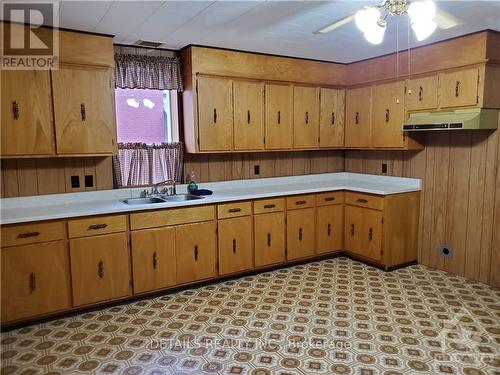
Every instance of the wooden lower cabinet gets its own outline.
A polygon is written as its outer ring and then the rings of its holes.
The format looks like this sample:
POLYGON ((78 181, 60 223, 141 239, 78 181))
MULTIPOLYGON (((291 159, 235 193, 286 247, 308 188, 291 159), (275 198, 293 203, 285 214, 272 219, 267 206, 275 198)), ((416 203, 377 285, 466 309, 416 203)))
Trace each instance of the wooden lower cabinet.
POLYGON ((315 254, 315 208, 307 208, 305 209, 293 210, 287 212, 287 259, 291 260, 304 258, 312 256, 315 254))
POLYGON ((254 232, 255 254, 255 266, 258 267, 275 264, 282 263, 286 261, 285 250, 285 212, 274 212, 276 213, 262 214, 254 216, 254 232))
POLYGON ((253 268, 254 261, 253 252, 252 227, 252 220, 251 216, 222 220, 218 224, 218 245, 219 267, 219 274, 224 275, 239 272, 253 268))
POLYGON ((73 239, 70 240, 71 275, 72 282, 73 296, 74 305, 78 306, 124 297, 130 294, 130 273, 129 252, 127 244, 127 233, 119 233, 97 236, 73 239))
POLYGON ((342 204, 338 204, 336 205, 332 205, 317 207, 316 216, 316 231, 317 245, 316 250, 318 254, 328 253, 331 252, 343 250, 344 224, 344 209, 342 204))
POLYGON ((65 241, 52 242, 10 247, 1 249, 1 322, 13 321, 65 309, 71 307, 71 292, 69 276, 69 262, 67 249, 65 241))
POLYGON ((133 287, 134 293, 140 293, 168 287, 176 284, 176 279, 175 242, 176 236, 174 227, 164 227, 166 228, 136 231, 131 232, 131 246, 133 278, 133 287))
POLYGON ((180 284, 210 278, 217 276, 217 255, 216 226, 215 222, 204 222, 200 223, 181 225, 176 227, 176 251, 177 273, 177 283, 180 284))
POLYGON ((346 205, 345 210, 345 249, 357 255, 379 261, 382 257, 382 212, 366 208, 346 205))

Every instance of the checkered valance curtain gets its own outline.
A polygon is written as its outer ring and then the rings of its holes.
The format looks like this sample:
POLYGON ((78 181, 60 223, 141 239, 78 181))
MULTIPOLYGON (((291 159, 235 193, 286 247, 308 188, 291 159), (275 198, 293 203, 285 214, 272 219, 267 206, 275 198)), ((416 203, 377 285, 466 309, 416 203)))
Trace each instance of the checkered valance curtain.
POLYGON ((181 68, 181 61, 179 57, 150 56, 146 55, 115 54, 115 84, 117 88, 132 88, 147 89, 170 90, 183 91, 183 84, 181 68))

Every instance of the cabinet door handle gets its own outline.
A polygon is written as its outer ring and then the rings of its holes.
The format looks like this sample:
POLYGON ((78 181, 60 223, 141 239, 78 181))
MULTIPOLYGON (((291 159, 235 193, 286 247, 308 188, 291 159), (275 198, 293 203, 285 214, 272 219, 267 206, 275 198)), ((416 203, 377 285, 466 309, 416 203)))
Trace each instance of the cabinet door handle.
POLYGON ((389 122, 390 114, 390 110, 388 109, 386 109, 385 116, 385 121, 388 122, 389 122))
POLYGON ((198 245, 195 245, 194 248, 194 258, 196 262, 198 259, 198 253, 199 253, 198 249, 198 245))
POLYGON ((335 123, 335 112, 332 112, 331 120, 331 124, 334 125, 335 123))
POLYGON ((423 88, 421 85, 419 88, 419 101, 422 101, 423 99, 423 88))
POLYGON ((269 248, 271 245, 271 233, 268 233, 267 238, 267 244, 269 248))
POLYGON ((327 227, 327 233, 329 237, 331 236, 331 232, 332 232, 331 228, 331 224, 329 223, 327 227))
POLYGON ((459 97, 460 91, 460 81, 456 81, 455 92, 455 97, 459 97))
POLYGON ((302 228, 299 228, 299 241, 302 241, 303 237, 303 232, 302 228))
POLYGON ((233 249, 233 254, 236 254, 236 239, 233 239, 232 243, 233 249))
POLYGON ((356 112, 355 115, 355 123, 358 124, 359 124, 359 112, 356 112))
POLYGON ((355 234, 355 224, 351 224, 351 236, 354 236, 355 234))
POLYGON ((372 241, 373 237, 373 229, 371 228, 369 228, 369 233, 368 235, 369 241, 372 241))
POLYGON ((230 213, 236 213, 241 211, 241 208, 232 208, 227 211, 230 213))
POLYGON ((12 107, 13 117, 14 120, 18 120, 20 116, 20 111, 18 102, 15 99, 12 103, 12 107))
POLYGON ((327 197, 323 199, 328 202, 329 201, 334 201, 335 199, 335 197, 327 197))
POLYGON ((368 203, 368 200, 367 199, 359 198, 358 197, 357 202, 362 203, 368 203))
POLYGON ((104 276, 104 266, 103 261, 99 261, 98 264, 98 276, 101 280, 104 276))
POLYGON ((106 228, 108 225, 104 223, 100 223, 102 224, 93 224, 89 225, 88 229, 91 230, 96 230, 106 228))
POLYGON ((36 274, 37 273, 33 272, 31 273, 30 274, 29 280, 29 284, 30 292, 33 293, 36 289, 36 274))
POLYGON ((308 111, 306 111, 305 114, 305 123, 306 125, 309 124, 309 118, 308 111))
POLYGON ((263 208, 268 209, 274 208, 277 206, 274 204, 267 204, 263 206, 265 207, 263 208))
POLYGON ((35 237, 40 235, 40 232, 35 231, 33 232, 27 232, 21 233, 17 235, 17 238, 26 238, 35 237))
POLYGON ((157 266, 157 255, 156 250, 153 254, 152 265, 153 265, 153 269, 156 270, 157 266))
POLYGON ((295 205, 302 205, 306 203, 306 201, 305 200, 302 200, 294 202, 297 204, 295 205))
POLYGON ((277 113, 278 118, 277 119, 277 123, 280 124, 281 122, 281 114, 279 110, 277 113))
POLYGON ((217 112, 216 108, 214 108, 213 113, 213 122, 216 123, 217 123, 217 112))
POLYGON ((247 124, 250 124, 251 120, 251 117, 250 110, 247 110, 247 124))
POLYGON ((86 121, 86 107, 84 103, 81 103, 80 109, 81 119, 82 121, 86 121))

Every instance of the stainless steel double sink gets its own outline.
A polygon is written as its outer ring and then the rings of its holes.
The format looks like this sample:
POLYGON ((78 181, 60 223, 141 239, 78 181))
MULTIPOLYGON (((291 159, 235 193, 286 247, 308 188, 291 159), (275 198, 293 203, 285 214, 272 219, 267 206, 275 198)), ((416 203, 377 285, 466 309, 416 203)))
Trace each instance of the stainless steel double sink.
POLYGON ((156 204, 170 202, 181 202, 195 200, 203 199, 203 196, 199 196, 188 194, 175 194, 177 195, 168 196, 164 195, 160 196, 133 198, 122 200, 123 203, 130 205, 141 205, 156 204))

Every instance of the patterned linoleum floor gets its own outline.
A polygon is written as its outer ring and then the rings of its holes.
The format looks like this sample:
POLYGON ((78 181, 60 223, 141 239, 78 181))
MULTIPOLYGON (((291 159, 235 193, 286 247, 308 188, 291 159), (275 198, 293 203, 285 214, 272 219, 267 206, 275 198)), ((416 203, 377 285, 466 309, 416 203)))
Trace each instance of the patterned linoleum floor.
POLYGON ((105 374, 433 374, 500 374, 500 291, 420 266, 415 266, 388 273, 345 258, 336 258, 215 284, 160 297, 57 320, 4 333, 1 339, 2 374, 18 373, 29 374, 49 373, 72 374, 88 373, 105 374))

